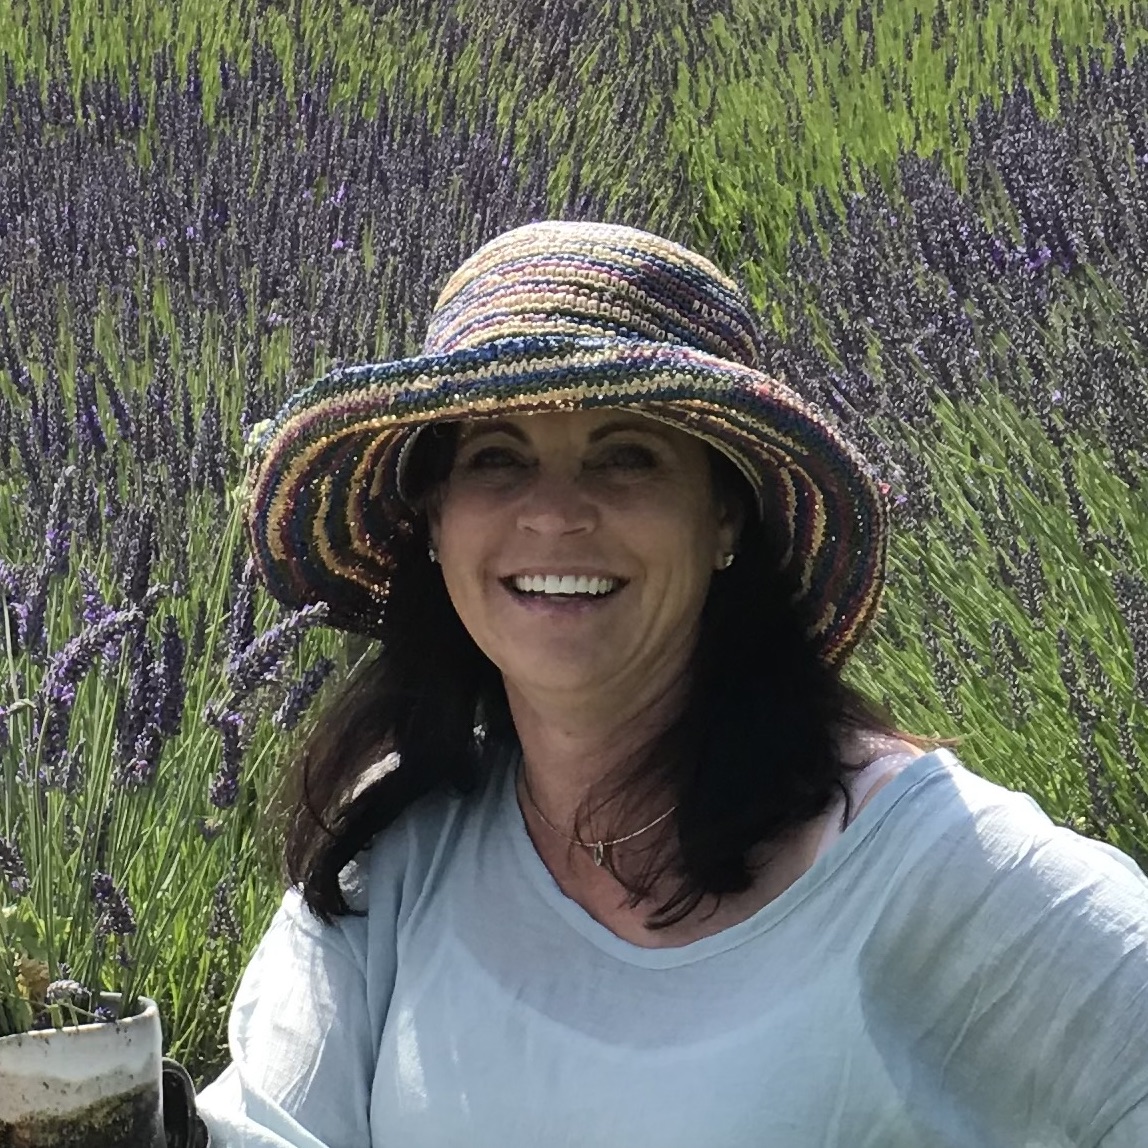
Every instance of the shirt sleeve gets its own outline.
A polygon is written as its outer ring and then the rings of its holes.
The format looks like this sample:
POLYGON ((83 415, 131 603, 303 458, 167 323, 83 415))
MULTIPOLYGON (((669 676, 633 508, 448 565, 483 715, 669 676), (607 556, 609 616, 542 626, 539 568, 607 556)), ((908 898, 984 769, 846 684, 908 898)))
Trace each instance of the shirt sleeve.
MULTIPOLYGON (((197 1098, 197 1108, 211 1134, 213 1148, 369 1148, 371 1087, 381 1026, 394 981, 395 904, 372 887, 368 916, 342 916, 328 927, 311 914, 297 888, 289 889, 242 975, 229 1018, 228 1039, 231 1063, 197 1098)), ((355 907, 365 896, 363 884, 349 901, 355 907)))
POLYGON ((864 953, 865 1006, 869 1032, 906 1097, 943 1097, 974 1143, 989 1145, 1032 1143, 1117 1148, 1148 1145, 1148 879, 1124 852, 1054 824, 1032 798, 977 779, 963 787, 940 775, 937 788, 951 787, 913 842, 906 841, 895 890, 864 953))

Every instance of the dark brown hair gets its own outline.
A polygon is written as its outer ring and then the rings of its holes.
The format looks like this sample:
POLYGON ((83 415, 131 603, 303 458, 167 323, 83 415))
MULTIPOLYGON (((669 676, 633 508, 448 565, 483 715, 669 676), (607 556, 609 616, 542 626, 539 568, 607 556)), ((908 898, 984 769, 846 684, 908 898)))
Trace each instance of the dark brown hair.
MULTIPOLYGON (((678 807, 651 842, 611 868, 635 906, 670 881, 672 890, 649 918, 653 929, 683 920, 706 896, 745 891, 753 883, 750 848, 777 845, 785 835, 826 810, 838 789, 852 806, 842 776, 854 767, 841 761, 839 738, 851 729, 890 735, 925 749, 943 743, 900 731, 886 712, 823 663, 808 635, 809 612, 795 600, 796 575, 779 564, 784 547, 768 516, 762 522, 744 478, 723 455, 710 451, 715 493, 725 506, 739 499, 744 516, 735 563, 712 579, 689 672, 686 701, 676 720, 642 754, 607 778, 611 791, 579 810, 577 834, 596 809, 610 807, 621 837, 657 794, 674 794, 678 807)), ((518 747, 501 675, 474 643, 452 606, 439 569, 428 559, 426 513, 399 545, 377 656, 350 676, 341 693, 319 714, 290 771, 284 872, 323 921, 351 912, 338 885, 342 868, 419 797, 440 789, 471 794, 488 771, 518 747), (386 754, 397 754, 399 764, 368 781, 386 754)), ((425 509, 451 469, 458 424, 423 431, 406 470, 406 485, 425 509)))

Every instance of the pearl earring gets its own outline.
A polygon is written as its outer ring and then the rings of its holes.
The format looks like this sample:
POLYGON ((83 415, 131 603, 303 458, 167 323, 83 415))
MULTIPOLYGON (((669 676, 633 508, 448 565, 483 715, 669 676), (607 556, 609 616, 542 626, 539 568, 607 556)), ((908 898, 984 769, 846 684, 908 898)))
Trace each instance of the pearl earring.
POLYGON ((433 544, 428 544, 428 556, 431 563, 436 564, 438 563, 438 554, 433 544))
POLYGON ((722 556, 720 563, 720 569, 728 569, 732 564, 735 558, 735 553, 731 552, 722 556))

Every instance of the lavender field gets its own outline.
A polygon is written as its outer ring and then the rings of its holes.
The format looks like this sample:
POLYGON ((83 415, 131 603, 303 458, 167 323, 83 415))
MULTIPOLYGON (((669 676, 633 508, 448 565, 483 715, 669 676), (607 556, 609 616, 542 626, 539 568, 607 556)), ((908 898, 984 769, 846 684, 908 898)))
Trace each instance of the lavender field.
POLYGON ((1144 10, 1133 3, 762 2, 347 4, 340 0, 229 5, 121 3, 110 17, 88 0, 21 0, 0 10, 0 953, 0 1034, 29 1023, 16 1004, 41 982, 72 980, 159 999, 169 1048, 202 1083, 225 1059, 224 1021, 237 976, 280 898, 275 835, 278 780, 316 702, 367 649, 322 629, 319 609, 286 615, 251 583, 237 517, 245 435, 292 391, 335 365, 416 352, 438 289, 463 257, 497 232, 538 217, 595 218, 654 229, 709 254, 747 286, 768 335, 772 368, 824 407, 862 444, 889 484, 896 524, 885 609, 850 670, 908 729, 964 739, 958 751, 969 768, 1033 795, 1054 820, 1117 845, 1148 867, 1148 496, 1148 51, 1144 10))

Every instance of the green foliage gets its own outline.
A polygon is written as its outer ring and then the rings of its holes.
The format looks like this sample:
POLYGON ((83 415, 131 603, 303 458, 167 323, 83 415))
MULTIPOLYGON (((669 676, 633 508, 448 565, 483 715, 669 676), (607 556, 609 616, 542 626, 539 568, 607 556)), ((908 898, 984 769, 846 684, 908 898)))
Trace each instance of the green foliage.
POLYGON ((1007 787, 1031 793, 1053 820, 1117 846, 1148 868, 1148 701, 1137 687, 1132 648, 1111 581, 1119 571, 1148 569, 1148 503, 1114 474, 1094 446, 1076 439, 1072 452, 1083 499, 1105 542, 1086 554, 1059 473, 1059 460, 1036 420, 1002 399, 976 405, 939 402, 940 437, 926 448, 944 510, 925 529, 895 532, 884 606, 876 630, 859 651, 849 673, 877 697, 883 697, 907 727, 961 740, 958 752, 967 766, 1007 787), (1034 557, 1039 587, 1027 586, 1023 557, 1034 557), (1076 701, 1095 712, 1096 724, 1082 722, 1076 701), (1024 477, 1035 473, 1048 481, 1034 490, 1024 477))

